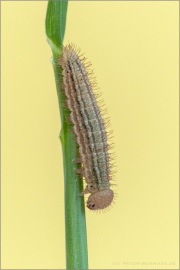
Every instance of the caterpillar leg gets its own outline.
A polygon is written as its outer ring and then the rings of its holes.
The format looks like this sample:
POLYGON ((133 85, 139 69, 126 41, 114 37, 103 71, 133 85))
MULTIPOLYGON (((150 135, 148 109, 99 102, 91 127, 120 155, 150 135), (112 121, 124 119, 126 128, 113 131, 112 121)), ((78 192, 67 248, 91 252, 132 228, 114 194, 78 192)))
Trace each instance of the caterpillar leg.
POLYGON ((80 174, 83 178, 84 176, 84 172, 82 168, 78 169, 74 169, 74 171, 76 174, 80 174))
POLYGON ((76 164, 78 163, 81 163, 82 161, 82 159, 80 158, 76 158, 71 161, 76 164))
POLYGON ((82 190, 84 191, 80 193, 80 196, 82 196, 89 193, 88 186, 86 186, 84 190, 82 190))

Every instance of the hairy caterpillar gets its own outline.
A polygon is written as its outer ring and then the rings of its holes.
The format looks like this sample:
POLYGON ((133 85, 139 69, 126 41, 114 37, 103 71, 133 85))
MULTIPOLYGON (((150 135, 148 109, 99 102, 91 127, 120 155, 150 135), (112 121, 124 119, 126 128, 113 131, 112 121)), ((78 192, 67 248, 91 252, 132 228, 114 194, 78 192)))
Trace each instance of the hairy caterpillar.
POLYGON ((88 66, 85 62, 85 58, 80 58, 79 54, 79 50, 76 49, 74 45, 68 45, 62 48, 62 54, 58 60, 58 64, 62 66, 63 72, 63 80, 62 87, 65 93, 67 100, 67 105, 70 112, 70 120, 73 124, 73 131, 76 136, 76 140, 79 147, 79 153, 80 157, 74 162, 81 163, 81 168, 75 172, 80 173, 87 183, 86 187, 81 195, 88 193, 90 193, 87 203, 87 207, 92 210, 103 209, 110 205, 112 202, 114 197, 114 193, 110 188, 110 181, 112 176, 111 163, 112 157, 108 150, 112 147, 108 143, 108 134, 105 128, 109 123, 102 118, 101 113, 96 100, 96 95, 94 94, 92 89, 93 85, 89 78, 92 73, 88 74, 87 70, 88 66))

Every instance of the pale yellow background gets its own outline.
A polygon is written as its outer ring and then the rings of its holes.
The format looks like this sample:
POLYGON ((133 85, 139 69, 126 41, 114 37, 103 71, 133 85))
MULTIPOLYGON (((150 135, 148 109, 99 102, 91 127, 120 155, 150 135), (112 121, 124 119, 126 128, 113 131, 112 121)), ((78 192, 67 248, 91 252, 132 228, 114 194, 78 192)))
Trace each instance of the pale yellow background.
MULTIPOLYGON (((178 2, 88 2, 69 2, 65 43, 71 41, 78 45, 92 63, 100 87, 108 109, 115 137, 115 150, 117 157, 117 172, 115 190, 118 194, 115 205, 108 213, 97 214, 87 210, 87 222, 89 257, 89 268, 130 269, 178 269, 178 263, 178 2)), ((60 122, 53 70, 50 62, 51 50, 46 41, 44 23, 47 1, 2 2, 2 9, 2 268, 60 269, 65 267, 63 173, 61 147, 58 137, 60 129, 60 122)))

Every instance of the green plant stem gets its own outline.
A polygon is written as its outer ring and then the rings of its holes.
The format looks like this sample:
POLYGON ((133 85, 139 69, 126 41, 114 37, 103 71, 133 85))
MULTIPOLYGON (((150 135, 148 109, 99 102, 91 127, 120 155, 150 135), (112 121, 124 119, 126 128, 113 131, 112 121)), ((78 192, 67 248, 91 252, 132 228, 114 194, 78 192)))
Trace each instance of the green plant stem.
POLYGON ((60 82, 62 81, 62 69, 57 64, 57 60, 61 53, 61 49, 65 30, 67 3, 66 1, 51 1, 48 2, 46 18, 46 34, 53 53, 52 62, 55 76, 58 99, 61 121, 62 126, 60 134, 60 138, 62 146, 63 157, 64 173, 65 210, 65 223, 66 245, 66 269, 88 269, 87 237, 86 234, 86 224, 84 202, 84 198, 79 195, 83 189, 83 182, 81 177, 76 174, 74 170, 78 168, 78 165, 72 162, 78 155, 78 150, 76 142, 72 133, 66 116, 69 112, 63 107, 64 97, 64 93, 60 86, 60 82))

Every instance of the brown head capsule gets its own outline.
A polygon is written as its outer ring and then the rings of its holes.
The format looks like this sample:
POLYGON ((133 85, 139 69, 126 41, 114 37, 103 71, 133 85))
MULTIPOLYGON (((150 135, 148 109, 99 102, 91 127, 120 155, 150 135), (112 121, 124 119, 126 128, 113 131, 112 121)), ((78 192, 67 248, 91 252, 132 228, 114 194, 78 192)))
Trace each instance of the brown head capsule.
POLYGON ((96 192, 90 195, 87 202, 87 207, 92 210, 103 209, 110 205, 113 200, 114 196, 114 192, 112 190, 108 189, 104 189, 96 192))

